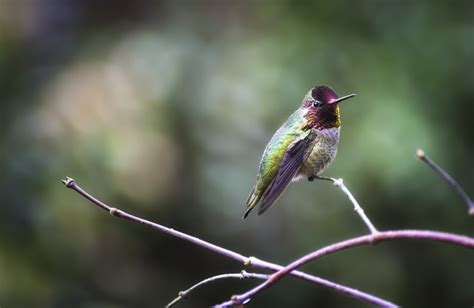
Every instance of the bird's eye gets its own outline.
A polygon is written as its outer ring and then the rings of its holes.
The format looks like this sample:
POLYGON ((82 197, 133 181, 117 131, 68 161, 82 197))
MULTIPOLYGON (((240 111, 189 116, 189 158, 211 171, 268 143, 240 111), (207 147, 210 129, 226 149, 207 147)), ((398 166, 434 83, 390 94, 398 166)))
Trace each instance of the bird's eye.
POLYGON ((318 101, 314 101, 313 103, 313 107, 317 108, 322 106, 322 103, 318 101))

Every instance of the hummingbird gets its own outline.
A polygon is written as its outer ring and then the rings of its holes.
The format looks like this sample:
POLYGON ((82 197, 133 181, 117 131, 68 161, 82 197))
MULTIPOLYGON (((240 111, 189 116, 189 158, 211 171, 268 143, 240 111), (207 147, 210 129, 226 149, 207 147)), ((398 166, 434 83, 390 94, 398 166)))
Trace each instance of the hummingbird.
POLYGON ((260 202, 258 215, 262 214, 274 204, 291 182, 306 178, 310 181, 321 177, 319 176, 332 162, 336 156, 341 124, 339 103, 356 95, 354 94, 338 97, 330 87, 325 85, 319 85, 310 89, 303 99, 302 104, 275 133, 264 150, 259 166, 256 182, 246 202, 246 209, 242 218, 246 218, 252 209, 260 202))

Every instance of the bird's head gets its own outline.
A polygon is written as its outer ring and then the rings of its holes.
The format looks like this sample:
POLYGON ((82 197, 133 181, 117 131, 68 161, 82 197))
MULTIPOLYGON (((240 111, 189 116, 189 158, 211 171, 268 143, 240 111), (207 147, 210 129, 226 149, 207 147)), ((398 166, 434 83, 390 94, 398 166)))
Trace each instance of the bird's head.
POLYGON ((320 129, 339 127, 341 123, 340 116, 339 103, 356 95, 354 94, 347 95, 339 98, 333 90, 328 85, 314 86, 307 94, 304 99, 302 104, 302 108, 304 112, 304 116, 307 121, 304 126, 304 129, 309 129, 313 128, 320 129))

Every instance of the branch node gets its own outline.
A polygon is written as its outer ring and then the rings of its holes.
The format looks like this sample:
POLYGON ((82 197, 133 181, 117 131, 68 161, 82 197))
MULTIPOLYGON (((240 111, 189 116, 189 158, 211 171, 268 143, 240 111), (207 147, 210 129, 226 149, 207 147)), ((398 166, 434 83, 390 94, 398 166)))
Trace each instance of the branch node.
POLYGON ((341 178, 337 178, 339 179, 335 179, 333 180, 334 186, 339 187, 341 187, 343 184, 343 179, 341 178))
POLYGON ((74 179, 69 177, 66 177, 66 179, 60 181, 68 188, 72 188, 76 184, 74 179))
POLYGON ((380 231, 376 230, 376 232, 371 234, 371 236, 369 242, 372 245, 374 245, 378 243, 381 238, 384 238, 380 236, 380 231))
POLYGON ((416 152, 416 156, 420 159, 426 158, 425 157, 425 152, 421 149, 417 149, 416 152))
POLYGON ((248 272, 247 272, 244 270, 243 269, 240 273, 241 275, 241 279, 244 279, 249 278, 248 272))
POLYGON ((110 208, 109 213, 111 214, 109 215, 115 216, 116 216, 116 215, 119 210, 116 208, 110 208))
POLYGON ((178 294, 179 297, 185 299, 187 294, 187 292, 183 291, 179 291, 178 294))
POLYGON ((474 216, 474 207, 471 207, 468 212, 468 213, 470 216, 474 216))
POLYGON ((244 260, 244 266, 249 267, 250 267, 254 264, 253 263, 252 261, 256 258, 252 256, 244 260))

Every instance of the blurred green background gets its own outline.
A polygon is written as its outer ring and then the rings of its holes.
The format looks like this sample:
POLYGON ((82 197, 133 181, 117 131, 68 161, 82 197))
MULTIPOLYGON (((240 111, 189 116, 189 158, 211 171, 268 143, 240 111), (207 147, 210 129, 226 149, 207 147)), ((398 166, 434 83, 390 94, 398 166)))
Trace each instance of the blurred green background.
MULTIPOLYGON (((285 264, 308 252, 331 243, 366 233, 366 228, 352 210, 347 198, 328 182, 307 182, 291 185, 275 207, 262 216, 241 220, 245 200, 254 182, 260 156, 271 135, 298 106, 306 92, 316 84, 330 84, 340 96, 355 92, 359 96, 342 106, 342 132, 338 157, 324 175, 342 177, 379 229, 424 228, 473 235, 474 222, 459 197, 428 168, 413 156, 420 146, 473 194, 474 146, 474 6, 472 1, 362 1, 358 2, 250 1, 188 1, 0 0, 0 306, 6 307, 161 307, 176 296, 177 292, 210 275, 242 270, 239 264, 186 242, 110 216, 62 186, 59 181, 66 176, 74 177, 83 187, 114 206, 251 256, 285 264)), ((474 252, 447 244, 407 241, 351 249, 320 260, 303 268, 309 272, 380 296, 407 307, 472 306, 474 302, 474 252)), ((252 300, 251 307, 370 306, 326 289, 289 278, 252 300)), ((210 284, 190 296, 180 307, 195 307, 216 304, 255 285, 255 281, 232 281, 210 284)))

